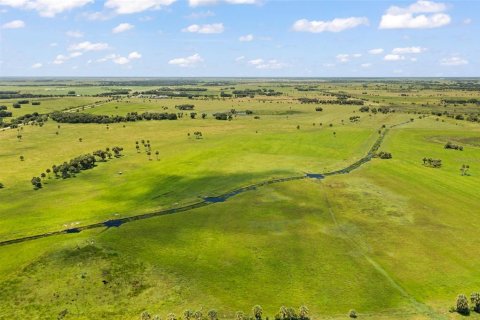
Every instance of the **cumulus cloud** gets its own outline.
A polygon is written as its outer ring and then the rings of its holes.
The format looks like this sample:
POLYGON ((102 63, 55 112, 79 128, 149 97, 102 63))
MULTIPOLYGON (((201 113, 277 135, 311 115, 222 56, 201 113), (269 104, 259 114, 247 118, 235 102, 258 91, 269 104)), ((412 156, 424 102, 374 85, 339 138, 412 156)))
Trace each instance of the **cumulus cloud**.
POLYGON ((257 59, 249 60, 248 63, 249 65, 253 66, 257 69, 275 70, 282 69, 287 66, 286 64, 279 61, 275 59, 266 60, 259 58, 257 59))
POLYGON ((199 19, 211 17, 215 16, 215 13, 209 10, 208 11, 196 12, 194 12, 185 17, 191 19, 199 19))
POLYGON ((194 24, 182 29, 183 32, 197 33, 206 34, 216 34, 221 33, 225 30, 224 29, 223 23, 216 23, 212 24, 206 24, 202 25, 194 24))
POLYGON ((309 32, 313 33, 330 32, 340 32, 349 29, 355 28, 362 25, 369 25, 369 20, 365 17, 351 17, 347 18, 337 18, 333 20, 329 21, 319 21, 303 19, 297 20, 293 25, 293 30, 299 32, 309 32))
POLYGON ((134 25, 133 25, 129 23, 120 23, 120 24, 113 28, 112 31, 114 33, 121 33, 130 30, 134 28, 134 25))
POLYGON ((219 3, 236 4, 257 4, 261 3, 261 0, 189 0, 189 5, 193 7, 209 5, 214 5, 219 3))
POLYGON ((110 54, 104 57, 97 60, 95 61, 100 63, 102 62, 111 61, 116 64, 123 65, 129 64, 132 60, 140 59, 142 56, 141 54, 135 51, 130 53, 126 56, 121 56, 117 54, 110 54))
POLYGON ((394 48, 392 51, 393 54, 417 54, 422 53, 426 51, 426 48, 418 47, 406 47, 404 48, 394 48))
POLYGON ((447 25, 452 21, 448 14, 444 13, 447 9, 446 5, 442 3, 437 3, 433 1, 423 0, 419 0, 407 7, 391 6, 382 17, 379 27, 381 29, 404 29, 437 28, 447 25))
POLYGON ((73 44, 67 49, 70 51, 80 51, 84 52, 91 51, 100 51, 105 50, 109 48, 109 45, 106 43, 92 43, 89 41, 84 41, 84 42, 73 44))
POLYGON ((79 31, 67 31, 66 34, 68 37, 77 38, 82 38, 84 35, 84 33, 79 31))
POLYGON ((389 54, 384 57, 385 62, 386 61, 398 61, 405 60, 405 57, 401 55, 397 54, 389 54))
POLYGON ((248 34, 248 35, 241 36, 239 37, 239 41, 244 42, 249 42, 254 40, 254 36, 252 34, 248 34))
POLYGON ((84 6, 90 3, 93 3, 93 0, 63 0, 59 1, 53 0, 0 0, 0 5, 8 6, 19 9, 34 10, 38 12, 40 16, 47 17, 53 17, 60 13, 84 6))
POLYGON ((358 53, 357 53, 355 54, 338 54, 336 57, 337 61, 343 63, 349 62, 351 60, 355 58, 359 58, 363 55, 358 53))
POLYGON ((457 66, 466 65, 470 62, 469 61, 463 58, 456 56, 452 57, 444 58, 440 60, 440 64, 444 66, 457 66))
POLYGON ((8 22, 2 25, 2 29, 15 29, 24 28, 26 25, 24 21, 20 20, 14 20, 9 22, 8 22))
POLYGON ((177 0, 134 0, 136 1, 128 0, 107 0, 104 6, 107 8, 112 9, 118 14, 130 14, 142 12, 148 10, 153 10, 173 4, 177 0))
POLYGON ((368 51, 369 54, 376 55, 382 54, 384 51, 384 49, 382 48, 374 48, 376 49, 372 49, 368 51))
POLYGON ((58 54, 52 63, 58 65, 62 64, 69 60, 80 56, 84 54, 81 52, 75 51, 77 52, 73 52, 68 55, 58 54))
POLYGON ((31 66, 33 69, 37 69, 42 67, 44 65, 41 63, 36 63, 31 66))
POLYGON ((202 57, 197 53, 190 56, 171 59, 168 63, 172 65, 176 65, 182 67, 192 67, 204 61, 202 57))

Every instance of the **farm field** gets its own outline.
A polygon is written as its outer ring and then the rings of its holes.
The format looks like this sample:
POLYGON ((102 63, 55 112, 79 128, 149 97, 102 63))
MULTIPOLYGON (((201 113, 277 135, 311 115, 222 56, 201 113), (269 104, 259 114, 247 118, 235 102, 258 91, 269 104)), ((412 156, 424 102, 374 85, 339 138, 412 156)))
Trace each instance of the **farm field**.
MULTIPOLYGON (((265 316, 273 319, 280 306, 308 306, 312 319, 346 319, 353 308, 361 319, 464 319, 451 310, 458 294, 469 294, 480 291, 480 258, 477 253, 480 224, 480 137, 478 93, 480 82, 475 79, 365 79, 361 80, 295 79, 190 79, 180 83, 170 79, 135 80, 125 78, 102 82, 96 79, 15 82, 4 80, 0 91, 18 92, 0 101, 12 115, 0 118, 0 266, 0 318, 69 319, 138 319, 144 310, 165 318, 172 312, 181 317, 185 310, 217 310, 220 319, 233 319, 237 310, 250 314, 253 305, 262 305, 265 316), (105 160, 97 153, 94 167, 78 171, 66 164, 65 174, 52 168, 79 156, 105 150, 105 160), (166 214, 160 213, 190 205, 194 208, 166 214), (118 155, 109 155, 116 146, 122 148, 118 155), (18 108, 12 106, 20 100, 29 100, 18 108), (58 92, 54 97, 44 97, 45 92, 58 92), (154 118, 174 115, 176 120, 154 118), (139 220, 134 217, 153 214, 139 220)), ((480 320, 480 315, 473 311, 468 318, 480 320)))

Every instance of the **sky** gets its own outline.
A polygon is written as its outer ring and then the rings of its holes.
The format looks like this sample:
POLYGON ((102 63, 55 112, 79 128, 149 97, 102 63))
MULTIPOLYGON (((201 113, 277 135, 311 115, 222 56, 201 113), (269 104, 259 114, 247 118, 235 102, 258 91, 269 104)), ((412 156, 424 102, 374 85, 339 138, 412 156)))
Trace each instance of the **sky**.
POLYGON ((0 76, 50 76, 191 77, 480 77, 480 1, 431 1, 427 0, 407 1, 381 0, 374 1, 274 0, 0 0, 0 76))

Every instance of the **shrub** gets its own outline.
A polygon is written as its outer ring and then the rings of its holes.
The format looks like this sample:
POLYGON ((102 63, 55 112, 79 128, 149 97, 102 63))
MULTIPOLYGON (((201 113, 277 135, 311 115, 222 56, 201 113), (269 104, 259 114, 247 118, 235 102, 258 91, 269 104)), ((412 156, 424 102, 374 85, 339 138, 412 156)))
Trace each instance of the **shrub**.
POLYGON ((456 311, 460 314, 464 315, 468 315, 470 312, 469 306, 467 298, 464 294, 461 294, 457 296, 456 305, 456 311))
POLYGON ((349 312, 349 317, 352 318, 357 318, 357 316, 358 316, 356 311, 353 309, 352 308, 349 312))
POLYGON ((13 106, 13 108, 21 108, 21 104, 17 103, 15 103, 11 106, 13 106))
MULTIPOLYGON (((476 292, 471 294, 471 301, 473 308, 473 310, 479 313, 480 313, 480 293, 476 292)), ((0 187, 1 189, 1 185, 0 187)))

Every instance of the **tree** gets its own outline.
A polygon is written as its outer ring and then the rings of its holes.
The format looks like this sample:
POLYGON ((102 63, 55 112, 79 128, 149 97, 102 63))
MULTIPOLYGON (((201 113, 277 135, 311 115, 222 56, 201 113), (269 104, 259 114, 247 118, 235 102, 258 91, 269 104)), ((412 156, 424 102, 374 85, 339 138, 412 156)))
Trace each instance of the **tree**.
POLYGON ((473 306, 473 310, 479 313, 480 313, 480 294, 479 292, 475 292, 471 294, 471 302, 473 306))
POLYGON ((217 320, 218 316, 218 314, 216 310, 212 309, 213 310, 209 310, 207 314, 210 319, 211 320, 217 320))
POLYGON ((149 151, 148 150, 147 154, 149 158, 149 160, 153 160, 151 158, 151 152, 149 151))
POLYGON ((190 320, 193 316, 194 318, 194 312, 191 310, 188 309, 184 311, 183 314, 185 319, 188 320, 190 320))
POLYGON ((46 174, 45 173, 41 173, 41 177, 43 181, 44 180, 46 176, 46 174))
POLYGON ((196 311, 193 316, 195 316, 193 317, 197 320, 202 320, 203 315, 201 311, 196 311))
POLYGON ((4 188, 4 184, 2 183, 0 183, 0 189, 4 188))
POLYGON ((42 187, 42 183, 40 178, 38 177, 33 177, 31 180, 31 182, 34 187, 34 189, 40 189, 42 187))
POLYGON ((461 170, 461 175, 463 176, 468 175, 469 165, 467 165, 463 164, 460 170, 461 170))
POLYGON ((305 305, 301 305, 303 306, 300 306, 298 311, 300 318, 300 319, 304 320, 308 320, 309 318, 308 319, 309 310, 305 305))
POLYGON ((262 308, 260 305, 255 305, 252 309, 253 316, 254 316, 256 320, 261 320, 262 318, 263 309, 262 308))
POLYGON ((352 308, 349 312, 349 317, 352 318, 357 318, 357 312, 353 309, 352 308))
POLYGON ((140 153, 140 147, 137 143, 136 147, 137 153, 140 153))
POLYGON ((169 313, 167 316, 167 320, 176 320, 176 315, 173 313, 169 313))
POLYGON ((151 315, 146 311, 145 311, 141 313, 141 320, 149 320, 151 319, 151 315))
POLYGON ((235 320, 246 320, 247 318, 244 312, 240 311, 237 311, 235 315, 235 320))
POLYGON ((24 161, 24 156, 22 155, 18 158, 20 158, 20 161, 24 161))
POLYGON ((468 315, 470 312, 469 306, 467 298, 464 294, 461 294, 457 296, 456 305, 456 311, 460 314, 464 315, 468 315))
POLYGON ((159 160, 159 152, 158 149, 155 153, 157 161, 159 160))

